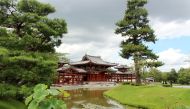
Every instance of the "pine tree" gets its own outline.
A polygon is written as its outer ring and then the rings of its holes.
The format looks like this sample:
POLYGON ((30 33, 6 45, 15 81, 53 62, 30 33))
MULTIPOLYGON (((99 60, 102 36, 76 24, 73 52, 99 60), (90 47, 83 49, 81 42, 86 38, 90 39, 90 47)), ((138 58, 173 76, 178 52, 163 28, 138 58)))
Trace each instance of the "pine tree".
POLYGON ((55 51, 55 46, 59 46, 61 43, 61 39, 66 32, 67 34, 67 26, 65 20, 61 19, 54 18, 48 18, 48 15, 55 12, 55 9, 49 4, 42 3, 36 0, 0 0, 0 81, 0 96, 6 96, 10 97, 10 96, 19 98, 28 93, 26 86, 27 87, 31 87, 39 83, 44 83, 50 85, 53 81, 56 75, 56 71, 58 59, 57 53, 56 55, 55 51))
POLYGON ((117 28, 115 32, 117 34, 122 34, 120 35, 126 39, 121 42, 121 47, 122 49, 120 55, 124 58, 128 59, 132 57, 134 61, 135 67, 136 78, 136 82, 137 84, 141 84, 141 79, 140 64, 141 60, 145 60, 149 59, 153 60, 157 60, 158 56, 153 53, 145 44, 145 43, 150 42, 155 43, 156 41, 157 40, 153 30, 149 25, 148 14, 147 10, 144 7, 146 3, 147 5, 147 0, 128 0, 127 5, 127 10, 126 10, 124 18, 120 21, 116 23, 117 27, 117 28))

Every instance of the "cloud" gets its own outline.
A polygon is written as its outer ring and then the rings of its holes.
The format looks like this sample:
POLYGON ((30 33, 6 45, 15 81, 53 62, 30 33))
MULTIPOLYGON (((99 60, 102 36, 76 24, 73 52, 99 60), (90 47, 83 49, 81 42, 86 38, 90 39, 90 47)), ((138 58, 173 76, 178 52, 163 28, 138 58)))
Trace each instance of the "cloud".
MULTIPOLYGON (((67 0, 41 0, 41 1, 49 3, 55 7, 57 11, 53 14, 49 16, 52 17, 57 17, 66 19, 68 26, 69 33, 74 31, 72 31, 72 29, 77 28, 82 28, 86 31, 89 31, 86 29, 94 30, 97 28, 102 26, 109 29, 111 28, 113 32, 115 28, 116 28, 115 23, 121 19, 123 18, 126 8, 126 0, 118 0, 120 1, 114 0, 67 0)), ((151 23, 158 37, 158 38, 162 39, 171 38, 181 37, 189 35, 190 37, 188 29, 190 26, 190 14, 186 14, 189 12, 190 8, 190 1, 188 0, 161 0, 163 1, 157 0, 149 0, 148 4, 146 6, 148 10, 150 18, 151 23)), ((84 34, 83 36, 90 39, 89 36, 88 36, 84 34)), ((93 32, 92 34, 96 34, 96 31, 93 32)), ((94 40, 92 36, 90 40, 94 40)), ((74 40, 78 40, 78 39, 72 39, 74 40)), ((79 39, 79 41, 81 41, 81 39, 79 39)))
POLYGON ((89 43, 95 43, 100 45, 104 44, 102 45, 107 44, 105 43, 113 40, 117 40, 118 42, 121 41, 121 37, 117 37, 114 33, 114 30, 101 26, 103 27, 94 27, 93 29, 89 28, 85 28, 79 27, 70 28, 70 32, 64 36, 66 37, 63 38, 63 42, 66 43, 72 44, 89 43))
POLYGON ((94 30, 79 28, 72 29, 70 33, 66 35, 63 39, 63 43, 60 47, 56 48, 57 53, 58 52, 65 53, 69 53, 69 57, 70 57, 72 61, 80 60, 82 56, 86 53, 92 55, 97 55, 101 56, 106 60, 110 62, 123 63, 127 64, 127 61, 123 59, 119 56, 120 49, 119 47, 121 40, 122 42, 122 37, 119 36, 113 33, 115 32, 111 29, 109 29, 104 27, 100 27, 94 30), (96 32, 96 33, 94 32, 95 30, 96 32), (86 37, 87 36, 89 37, 86 37))
POLYGON ((105 25, 110 27, 114 27, 116 22, 123 17, 123 14, 126 7, 126 1, 124 0, 118 0, 120 1, 114 0, 41 0, 41 1, 49 3, 55 7, 57 12, 49 16, 52 17, 57 17, 66 19, 67 22, 69 26, 76 26, 81 27, 92 28, 101 25, 105 25))
POLYGON ((190 20, 182 21, 177 21, 179 20, 173 21, 171 21, 165 22, 160 19, 155 19, 151 18, 152 20, 151 19, 151 24, 153 28, 155 31, 155 33, 159 39, 169 39, 183 37, 188 37, 186 36, 190 37, 190 30, 189 32, 190 24, 190 20))
MULTIPOLYGON (((92 24, 93 25, 97 23, 102 23, 110 25, 110 22, 115 22, 123 17, 126 7, 126 0, 39 0, 41 1, 49 3, 56 7, 57 12, 51 16, 53 17, 57 17, 66 18, 70 23, 75 24, 82 24, 88 26, 92 24), (91 21, 91 24, 87 23, 91 21)), ((146 7, 147 7, 150 16, 154 18, 159 18, 165 21, 182 20, 186 20, 190 19, 190 14, 188 14, 190 9, 190 1, 188 0, 149 0, 149 1, 146 7)))
POLYGON ((171 22, 170 21, 180 20, 184 21, 185 20, 189 20, 190 18, 190 14, 186 14, 189 13, 190 7, 190 0, 149 0, 147 7, 148 11, 149 11, 149 15, 154 18, 160 18, 162 20, 171 22))
POLYGON ((186 68, 190 66, 190 64, 187 62, 185 61, 188 60, 189 56, 188 58, 188 54, 184 54, 180 49, 176 49, 170 48, 166 50, 161 52, 157 55, 159 55, 159 60, 165 63, 165 65, 159 68, 163 71, 168 71, 172 69, 173 68, 177 70, 179 70, 181 67, 186 68))

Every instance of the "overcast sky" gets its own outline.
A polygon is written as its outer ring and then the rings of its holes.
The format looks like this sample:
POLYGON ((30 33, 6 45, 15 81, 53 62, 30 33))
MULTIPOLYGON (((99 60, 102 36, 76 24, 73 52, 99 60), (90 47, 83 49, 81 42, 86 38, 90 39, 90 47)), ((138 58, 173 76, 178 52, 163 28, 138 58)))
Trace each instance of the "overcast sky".
MULTIPOLYGON (((123 59, 118 55, 120 50, 119 45, 122 39, 119 35, 115 35, 114 31, 116 28, 115 23, 123 18, 126 7, 126 0, 41 0, 41 1, 49 3, 53 5, 57 9, 56 13, 53 14, 49 17, 58 18, 56 17, 65 19, 68 25, 68 33, 63 39, 63 44, 58 48, 56 48, 57 52, 65 53, 69 53, 68 57, 73 61, 81 60, 81 57, 86 53, 90 55, 100 55, 105 60, 110 62, 114 62, 122 64, 126 64, 130 65, 133 63, 129 60, 123 59)), ((161 57, 158 59, 162 61, 166 64, 160 68, 163 71, 168 71, 172 68, 189 67, 190 65, 189 63, 185 62, 186 61, 190 53, 190 0, 149 0, 149 2, 146 6, 149 12, 150 25, 152 26, 159 40, 155 45, 151 44, 149 45, 151 49, 161 57)))

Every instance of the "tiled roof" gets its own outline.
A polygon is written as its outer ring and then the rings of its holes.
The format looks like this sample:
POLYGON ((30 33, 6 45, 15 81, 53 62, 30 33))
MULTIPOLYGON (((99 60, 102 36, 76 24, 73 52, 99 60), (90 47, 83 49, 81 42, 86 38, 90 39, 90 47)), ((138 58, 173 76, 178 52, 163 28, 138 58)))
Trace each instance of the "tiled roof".
POLYGON ((86 64, 90 62, 91 61, 79 61, 77 62, 71 62, 70 65, 77 65, 86 64))
POLYGON ((125 74, 123 72, 117 71, 116 74, 125 74))
POLYGON ((71 67, 66 67, 64 66, 59 68, 58 67, 57 71, 63 71, 69 69, 71 67))
POLYGON ((131 68, 126 65, 120 65, 113 68, 120 69, 127 69, 131 68))
POLYGON ((131 72, 125 72, 117 71, 116 74, 135 74, 131 72))
POLYGON ((72 67, 72 69, 80 73, 86 73, 87 71, 83 69, 72 67))
POLYGON ((94 63, 101 64, 111 64, 111 63, 103 61, 100 56, 95 56, 85 55, 84 59, 86 56, 87 59, 94 63))
POLYGON ((69 67, 64 66, 62 67, 57 69, 57 71, 64 71, 68 69, 70 69, 74 70, 79 73, 86 73, 87 71, 83 69, 69 66, 69 67))
POLYGON ((112 66, 116 66, 117 64, 104 61, 105 60, 102 60, 100 56, 95 56, 85 55, 82 60, 83 61, 75 62, 76 63, 71 63, 71 65, 75 65, 82 64, 91 63, 89 62, 96 64, 103 65, 112 66))

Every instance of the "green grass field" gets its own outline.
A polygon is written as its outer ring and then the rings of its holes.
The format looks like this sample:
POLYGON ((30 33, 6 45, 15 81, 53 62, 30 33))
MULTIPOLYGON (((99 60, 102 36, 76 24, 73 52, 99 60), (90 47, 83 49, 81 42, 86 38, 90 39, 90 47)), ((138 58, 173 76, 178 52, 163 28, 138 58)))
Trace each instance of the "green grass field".
POLYGON ((159 86, 137 86, 124 85, 117 87, 108 91, 104 93, 104 95, 117 101, 123 104, 135 107, 140 107, 146 109, 190 109, 190 89, 174 88, 167 88, 159 86))

